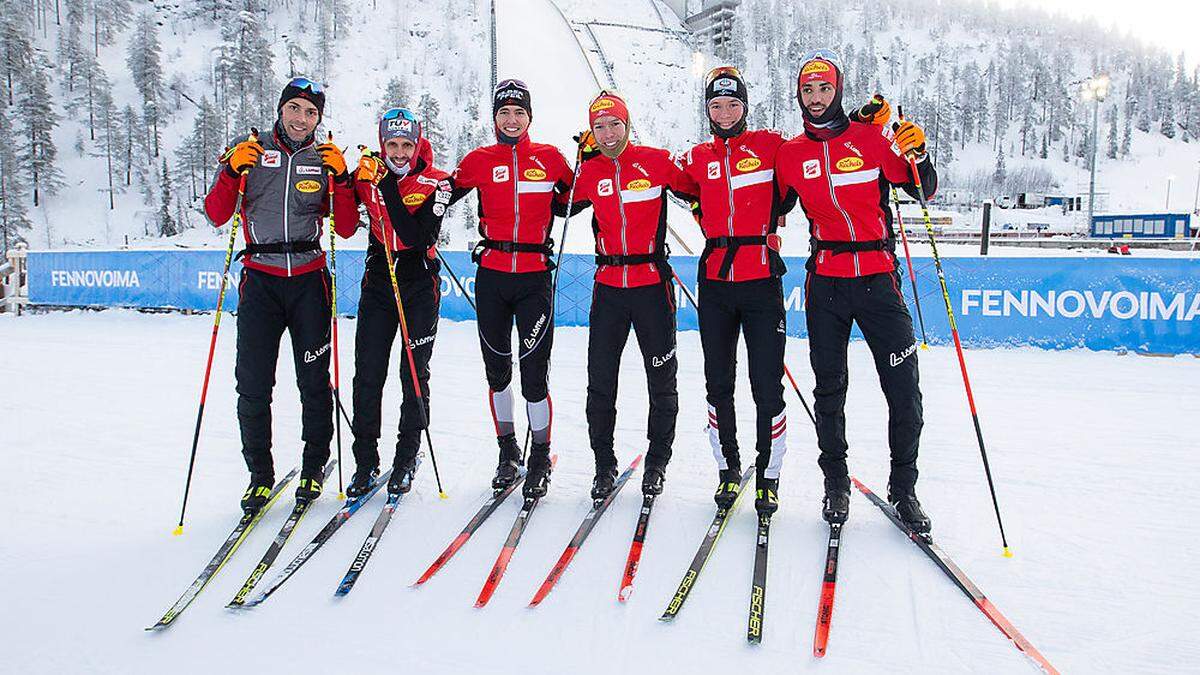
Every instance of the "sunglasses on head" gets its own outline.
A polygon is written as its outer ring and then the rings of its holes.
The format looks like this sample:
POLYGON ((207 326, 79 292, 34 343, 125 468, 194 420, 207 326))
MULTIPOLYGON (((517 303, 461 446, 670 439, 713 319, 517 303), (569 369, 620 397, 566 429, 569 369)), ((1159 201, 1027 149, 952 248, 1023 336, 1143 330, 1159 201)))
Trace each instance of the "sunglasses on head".
POLYGON ((382 117, 384 120, 403 119, 413 122, 417 122, 418 121, 414 113, 407 109, 401 108, 392 108, 383 113, 382 117))
POLYGON ((308 90, 315 94, 322 94, 324 90, 324 86, 317 82, 311 80, 305 77, 295 77, 290 81, 288 86, 294 87, 303 90, 307 89, 308 90))
POLYGON ((706 86, 710 84, 716 79, 722 76, 729 76, 741 79, 741 74, 738 68, 731 66, 719 66, 709 71, 705 79, 706 86))
POLYGON ((825 48, 818 48, 805 53, 800 58, 800 63, 806 63, 810 61, 818 59, 828 61, 836 65, 840 64, 841 60, 838 54, 832 50, 825 48))

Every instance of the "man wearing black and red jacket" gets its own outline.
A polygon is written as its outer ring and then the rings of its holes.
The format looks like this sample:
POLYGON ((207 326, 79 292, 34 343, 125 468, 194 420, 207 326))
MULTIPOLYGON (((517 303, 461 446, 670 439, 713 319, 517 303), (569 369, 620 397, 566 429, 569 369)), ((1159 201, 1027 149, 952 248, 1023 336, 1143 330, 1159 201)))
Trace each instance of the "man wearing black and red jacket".
MULTIPOLYGON (((365 204, 370 221, 370 234, 359 305, 355 349, 353 448, 356 470, 345 493, 354 498, 369 491, 379 473, 378 439, 381 433, 381 403, 392 347, 399 328, 399 314, 386 258, 390 249, 421 393, 415 391, 406 355, 401 352, 399 370, 403 399, 392 473, 387 487, 390 493, 407 493, 411 486, 423 429, 422 418, 429 420, 429 364, 436 334, 440 299, 440 265, 435 248, 452 190, 450 175, 434 167, 432 146, 422 133, 422 124, 412 111, 394 107, 381 116, 378 133, 381 154, 364 153, 354 177, 358 200, 365 204), (416 407, 423 402, 424 414, 416 407)), ((350 223, 344 232, 339 222, 339 234, 350 237, 358 223, 350 223)))
POLYGON ((552 406, 548 389, 548 372, 554 325, 551 271, 552 242, 549 235, 554 215, 564 215, 573 172, 560 152, 552 145, 531 142, 528 132, 532 117, 530 91, 522 81, 510 79, 499 82, 493 93, 493 122, 497 143, 468 152, 455 171, 452 203, 472 190, 478 190, 481 239, 473 255, 478 265, 475 288, 478 327, 489 392, 489 401, 500 449, 499 465, 492 486, 499 491, 517 481, 522 459, 514 428, 511 337, 514 318, 517 325, 521 389, 533 442, 523 494, 531 499, 545 495, 549 483, 552 406))
POLYGON ((760 513, 773 513, 778 507, 778 482, 786 447, 787 420, 782 385, 786 327, 781 277, 787 270, 779 254, 780 199, 774 180, 776 153, 785 140, 776 130, 747 130, 748 96, 745 84, 736 68, 724 67, 711 71, 704 92, 713 140, 695 146, 678 160, 698 194, 698 204, 694 211, 706 236, 706 246, 700 260, 698 318, 704 356, 708 406, 708 435, 721 474, 715 499, 722 508, 731 506, 739 491, 741 471, 734 404, 738 333, 745 337, 751 387, 756 409, 756 507, 760 513))
POLYGON ((270 408, 281 336, 285 329, 290 333, 302 411, 303 461, 297 499, 315 499, 319 494, 333 430, 329 373, 331 313, 329 276, 320 242, 323 220, 329 209, 329 181, 333 181, 333 208, 337 223, 354 223, 357 219, 353 190, 343 156, 333 143, 315 145, 314 135, 326 101, 322 86, 305 78, 294 78, 284 89, 278 103, 278 118, 272 131, 262 138, 242 137, 223 157, 224 165, 205 199, 205 210, 212 223, 225 223, 235 210, 241 174, 245 174, 245 194, 241 205, 245 244, 238 302, 236 374, 238 398, 237 407, 244 457, 252 477, 241 507, 254 512, 266 502, 274 482, 270 408))
POLYGON ((587 160, 583 163, 576 183, 574 208, 592 206, 597 268, 589 321, 587 418, 596 469, 591 498, 602 499, 612 492, 617 475, 617 459, 613 449, 619 362, 632 326, 643 358, 650 403, 647 426, 648 449, 643 477, 643 494, 659 495, 671 453, 678 410, 675 306, 671 272, 665 246, 667 189, 690 201, 695 194, 686 190, 687 178, 664 150, 629 143, 629 111, 623 98, 604 91, 589 106, 589 124, 596 148, 586 132, 580 142, 587 160))
POLYGON ((798 77, 797 98, 803 110, 805 132, 780 148, 777 161, 777 183, 785 195, 785 208, 798 199, 811 225, 812 251, 807 264, 806 307, 811 362, 816 380, 815 409, 821 468, 825 477, 824 518, 832 523, 845 521, 848 514, 849 494, 844 411, 847 386, 847 347, 853 322, 858 324, 872 352, 889 410, 888 436, 891 455, 889 499, 902 519, 918 533, 927 533, 931 526, 915 495, 919 436, 923 424, 915 341, 911 319, 902 296, 887 203, 887 182, 917 194, 907 156, 915 158, 921 181, 930 193, 936 188, 937 175, 925 152, 925 133, 911 121, 899 124, 893 144, 876 125, 849 120, 842 106, 843 74, 833 53, 822 49, 805 58, 798 77))

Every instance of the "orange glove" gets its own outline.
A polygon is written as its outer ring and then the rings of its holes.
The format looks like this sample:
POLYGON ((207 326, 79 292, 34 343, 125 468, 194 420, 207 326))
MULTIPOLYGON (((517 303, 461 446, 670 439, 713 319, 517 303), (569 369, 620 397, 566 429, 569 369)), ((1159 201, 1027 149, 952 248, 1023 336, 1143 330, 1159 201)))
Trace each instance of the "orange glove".
POLYGON ((260 145, 255 137, 251 136, 250 138, 227 150, 221 160, 235 176, 246 173, 255 165, 264 152, 264 148, 260 145))
POLYGON ((924 131, 914 123, 907 121, 903 121, 892 126, 895 133, 894 141, 903 154, 909 156, 918 161, 924 157, 926 150, 926 137, 924 131))
POLYGON ((573 139, 578 144, 581 160, 585 161, 594 157, 600 154, 599 147, 592 131, 588 129, 574 136, 573 139))
POLYGON ((333 175, 339 182, 343 181, 348 177, 346 161, 340 149, 333 142, 326 142, 316 147, 316 151, 320 156, 323 164, 333 175))
POLYGON ((890 104, 885 100, 881 94, 876 94, 869 102, 857 110, 850 113, 849 117, 853 121, 881 126, 885 125, 889 120, 891 116, 891 111, 890 104))
POLYGON ((356 181, 360 181, 369 182, 374 185, 378 185, 379 181, 387 175, 388 171, 383 161, 376 155, 368 151, 363 153, 359 161, 354 177, 356 181))

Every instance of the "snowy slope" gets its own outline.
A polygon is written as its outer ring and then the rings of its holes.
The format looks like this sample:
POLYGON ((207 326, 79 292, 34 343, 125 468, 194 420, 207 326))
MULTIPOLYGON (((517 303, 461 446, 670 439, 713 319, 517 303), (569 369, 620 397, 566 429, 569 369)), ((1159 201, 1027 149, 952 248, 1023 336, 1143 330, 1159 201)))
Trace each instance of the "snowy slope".
MULTIPOLYGON (((260 609, 234 616, 222 610, 284 517, 286 499, 175 626, 161 636, 143 633, 201 568, 231 525, 245 478, 234 419, 231 331, 221 336, 185 536, 172 538, 210 318, 111 311, 0 318, 9 357, 0 362, 0 380, 18 387, 0 402, 9 466, 1 475, 0 588, 6 671, 25 673, 96 672, 321 672, 351 668, 428 673, 795 672, 1036 673, 1036 669, 910 544, 861 497, 854 497, 846 531, 830 652, 822 663, 809 656, 825 544, 813 439, 795 400, 780 512, 775 519, 764 645, 754 650, 744 644, 754 520, 743 504, 675 625, 657 621, 711 516, 712 458, 702 431, 704 410, 697 333, 680 334, 681 416, 666 490, 656 509, 635 590, 627 606, 616 603, 617 586, 637 510, 636 484, 621 494, 545 604, 531 611, 525 605, 586 510, 591 468, 583 415, 584 329, 559 330, 552 376, 559 469, 492 603, 482 611, 470 607, 516 510, 507 503, 448 566, 420 591, 407 588, 483 500, 495 458, 474 325, 443 322, 433 362, 433 435, 449 501, 438 501, 429 470, 424 470, 351 597, 335 603, 331 593, 370 524, 375 501, 260 609)), ((921 490, 940 543, 1062 672, 1188 672, 1200 656, 1192 625, 1200 584, 1187 544, 1200 536, 1200 509, 1190 495, 1200 478, 1189 421, 1200 398, 1200 361, 1024 349, 972 351, 968 356, 1015 559, 1002 559, 954 358, 945 348, 921 354, 926 413, 921 490)), ((850 344, 852 386, 848 406, 853 469, 879 491, 886 480, 884 405, 865 345, 850 344)), ((645 388, 632 350, 627 349, 617 434, 623 463, 644 447, 645 388)), ((299 458, 298 407, 290 360, 284 357, 275 402, 276 460, 281 471, 299 458)), ((336 507, 328 496, 318 503, 285 553, 288 559, 336 507)), ((807 390, 806 345, 789 339, 789 361, 807 390)), ((395 424, 399 388, 393 376, 386 391, 385 428, 395 424)), ((738 398, 743 431, 754 427, 743 373, 738 398)), ((341 338, 352 344, 355 321, 345 321, 341 338)), ((353 375, 350 359, 343 355, 344 383, 353 375)))

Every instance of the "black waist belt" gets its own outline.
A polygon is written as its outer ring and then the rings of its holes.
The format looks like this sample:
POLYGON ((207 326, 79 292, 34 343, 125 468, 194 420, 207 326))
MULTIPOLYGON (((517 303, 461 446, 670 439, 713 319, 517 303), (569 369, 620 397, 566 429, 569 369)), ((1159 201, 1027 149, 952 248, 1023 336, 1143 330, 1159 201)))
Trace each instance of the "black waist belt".
POLYGON ((549 239, 543 243, 531 243, 483 239, 477 243, 472 253, 472 259, 477 265, 485 248, 512 254, 520 252, 543 254, 547 257, 548 268, 552 266, 551 258, 553 257, 553 240, 549 239))
POLYGON ((658 263, 665 264, 667 260, 666 252, 660 251, 655 253, 619 255, 609 255, 597 254, 595 257, 595 263, 598 267, 602 265, 609 266, 624 266, 651 263, 658 263))
POLYGON ((728 278, 738 249, 743 245, 768 245, 768 238, 765 234, 754 236, 725 236, 706 239, 706 245, 709 249, 716 248, 723 248, 727 249, 718 273, 721 278, 728 278))
POLYGON ((321 250, 319 242, 314 240, 307 241, 279 242, 262 244, 258 243, 247 243, 243 249, 236 255, 235 260, 247 255, 270 254, 294 254, 311 252, 321 250))
POLYGON ((890 249, 889 240, 885 239, 858 241, 825 241, 813 239, 811 248, 813 253, 821 251, 830 251, 835 255, 845 253, 855 253, 886 250, 890 249))

